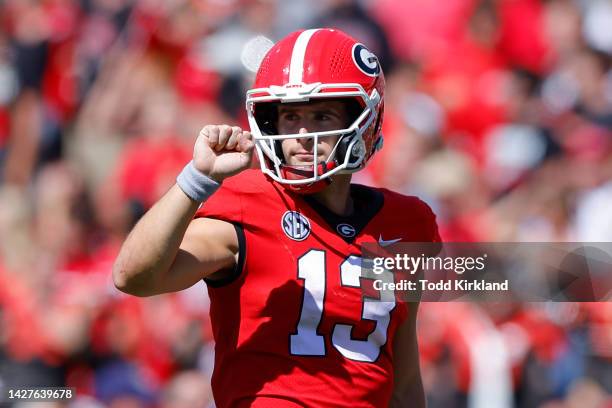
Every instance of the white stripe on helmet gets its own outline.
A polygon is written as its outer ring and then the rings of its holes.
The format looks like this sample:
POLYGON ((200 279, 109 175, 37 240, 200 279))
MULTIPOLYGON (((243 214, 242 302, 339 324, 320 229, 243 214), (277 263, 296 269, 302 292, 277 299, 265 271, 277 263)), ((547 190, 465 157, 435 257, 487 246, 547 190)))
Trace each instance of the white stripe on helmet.
POLYGON ((289 83, 299 83, 303 82, 304 59, 307 47, 310 40, 314 33, 320 29, 310 29, 302 32, 298 37, 294 45, 291 57, 289 77, 289 83))

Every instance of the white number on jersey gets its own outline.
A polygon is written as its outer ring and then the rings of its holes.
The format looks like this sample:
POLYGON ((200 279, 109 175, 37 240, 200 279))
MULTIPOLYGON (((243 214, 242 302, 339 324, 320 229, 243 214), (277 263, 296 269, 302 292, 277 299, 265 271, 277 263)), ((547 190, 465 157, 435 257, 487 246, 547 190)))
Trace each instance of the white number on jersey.
MULTIPOLYGON (((322 356, 326 354, 324 336, 316 332, 324 311, 326 272, 324 251, 312 249, 305 254, 298 260, 298 277, 304 281, 303 303, 296 333, 290 336, 290 349, 292 354, 306 356, 322 356)), ((331 338, 333 346, 345 357, 352 360, 367 362, 374 362, 379 357, 381 347, 387 342, 387 332, 390 320, 390 314, 395 306, 395 298, 393 294, 387 291, 381 291, 381 299, 371 299, 364 303, 362 309, 362 318, 376 322, 374 331, 364 340, 357 340, 350 338, 353 326, 344 324, 336 324, 333 329, 331 338)), ((340 265, 341 283, 343 287, 359 288, 361 275, 361 258, 352 254, 340 265)), ((376 278, 389 283, 393 282, 393 273, 385 271, 376 278)))

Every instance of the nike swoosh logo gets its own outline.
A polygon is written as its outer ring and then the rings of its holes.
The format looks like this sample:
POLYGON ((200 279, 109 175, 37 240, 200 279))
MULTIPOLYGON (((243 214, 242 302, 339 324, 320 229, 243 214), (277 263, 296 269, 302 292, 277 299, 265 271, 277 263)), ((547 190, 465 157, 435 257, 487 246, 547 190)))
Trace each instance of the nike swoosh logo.
POLYGON ((378 242, 381 247, 385 247, 398 242, 402 240, 402 238, 400 238, 389 240, 383 240, 382 235, 379 235, 379 239, 378 242))

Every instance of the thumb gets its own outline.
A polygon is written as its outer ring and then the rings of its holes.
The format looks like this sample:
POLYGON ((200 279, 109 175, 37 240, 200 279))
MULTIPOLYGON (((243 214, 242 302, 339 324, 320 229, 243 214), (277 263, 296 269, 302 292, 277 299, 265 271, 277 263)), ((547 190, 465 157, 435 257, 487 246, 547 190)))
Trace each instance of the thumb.
POLYGON ((255 146, 255 144, 253 140, 252 141, 252 136, 250 132, 246 131, 240 139, 238 145, 238 150, 239 152, 248 154, 250 156, 252 153, 255 146))

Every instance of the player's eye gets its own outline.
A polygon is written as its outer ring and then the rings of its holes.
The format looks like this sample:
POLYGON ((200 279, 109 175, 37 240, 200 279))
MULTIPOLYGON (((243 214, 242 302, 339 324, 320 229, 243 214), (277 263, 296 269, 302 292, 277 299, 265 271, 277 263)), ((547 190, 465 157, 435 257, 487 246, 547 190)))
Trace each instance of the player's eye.
POLYGON ((328 121, 333 119, 332 115, 326 113, 320 112, 321 113, 316 113, 314 116, 315 120, 320 121, 328 121))
POLYGON ((285 112, 280 115, 283 120, 293 122, 299 120, 300 116, 292 112, 285 112))

